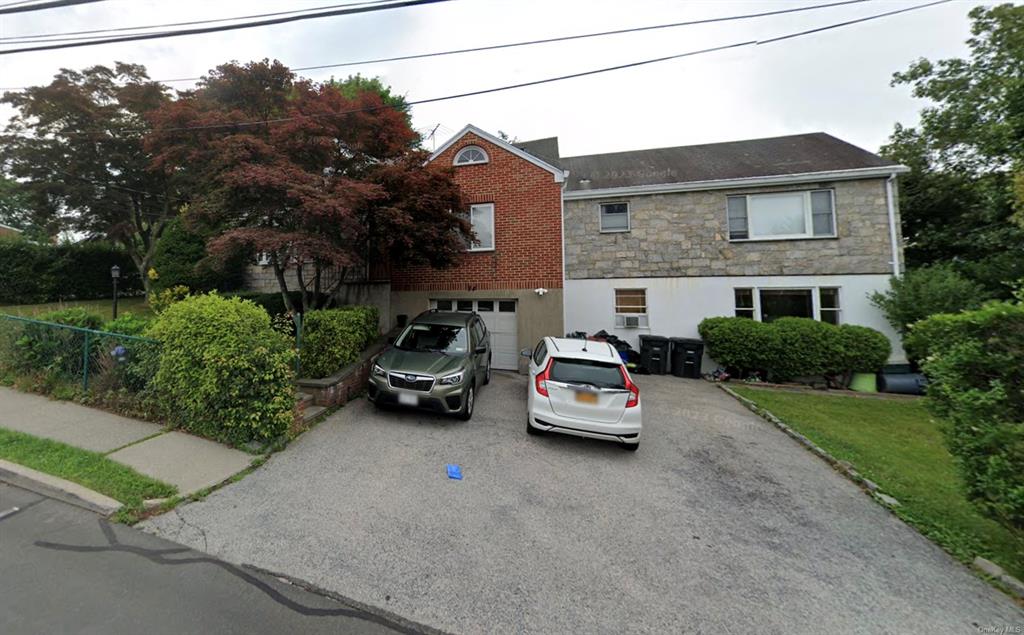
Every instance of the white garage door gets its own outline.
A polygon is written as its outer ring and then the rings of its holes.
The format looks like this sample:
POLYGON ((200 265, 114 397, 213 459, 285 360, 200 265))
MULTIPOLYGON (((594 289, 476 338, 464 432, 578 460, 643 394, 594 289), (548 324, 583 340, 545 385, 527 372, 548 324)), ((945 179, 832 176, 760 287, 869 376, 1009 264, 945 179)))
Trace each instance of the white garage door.
POLYGON ((490 334, 492 350, 492 367, 496 369, 518 370, 518 343, 516 309, 516 300, 485 300, 457 299, 455 300, 431 300, 431 308, 464 312, 476 311, 483 320, 490 334))

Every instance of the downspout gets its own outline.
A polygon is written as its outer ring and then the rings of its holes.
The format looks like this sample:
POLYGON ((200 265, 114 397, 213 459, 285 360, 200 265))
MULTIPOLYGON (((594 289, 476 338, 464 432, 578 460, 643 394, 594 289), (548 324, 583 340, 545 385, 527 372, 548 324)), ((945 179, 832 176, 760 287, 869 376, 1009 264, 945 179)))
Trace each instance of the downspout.
POLYGON ((895 207, 894 186, 897 175, 894 171, 886 180, 886 192, 890 239, 892 255, 891 263, 894 277, 899 277, 901 273, 899 250, 899 245, 895 207))
POLYGON ((568 334, 567 317, 565 296, 566 292, 566 249, 565 226, 564 195, 565 189, 568 183, 569 171, 565 170, 563 173, 563 179, 560 190, 560 209, 561 231, 562 288, 561 293, 562 297, 563 329, 568 334))

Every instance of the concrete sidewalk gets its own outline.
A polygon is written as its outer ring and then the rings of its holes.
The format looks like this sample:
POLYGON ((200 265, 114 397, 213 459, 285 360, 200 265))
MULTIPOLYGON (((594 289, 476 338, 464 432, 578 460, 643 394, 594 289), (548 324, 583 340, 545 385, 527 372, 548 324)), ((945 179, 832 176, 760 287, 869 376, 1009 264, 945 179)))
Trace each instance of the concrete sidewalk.
POLYGON ((127 465, 144 474, 176 486, 180 495, 188 495, 221 482, 249 466, 254 457, 244 452, 207 440, 180 432, 168 430, 157 424, 136 420, 69 402, 52 400, 39 395, 24 393, 0 386, 0 427, 18 431, 104 454, 109 458, 127 465))

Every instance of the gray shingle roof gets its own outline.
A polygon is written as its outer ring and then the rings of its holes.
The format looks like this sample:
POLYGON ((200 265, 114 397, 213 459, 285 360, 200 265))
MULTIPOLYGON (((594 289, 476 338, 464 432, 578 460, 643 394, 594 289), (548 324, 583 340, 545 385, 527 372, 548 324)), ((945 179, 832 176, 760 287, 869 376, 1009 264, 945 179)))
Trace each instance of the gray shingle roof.
POLYGON ((560 156, 557 136, 529 141, 511 143, 516 147, 558 168, 560 156))
POLYGON ((814 133, 720 143, 621 152, 561 158, 557 154, 557 138, 518 143, 514 145, 545 161, 569 171, 568 191, 746 178, 893 166, 897 164, 825 133, 814 133))

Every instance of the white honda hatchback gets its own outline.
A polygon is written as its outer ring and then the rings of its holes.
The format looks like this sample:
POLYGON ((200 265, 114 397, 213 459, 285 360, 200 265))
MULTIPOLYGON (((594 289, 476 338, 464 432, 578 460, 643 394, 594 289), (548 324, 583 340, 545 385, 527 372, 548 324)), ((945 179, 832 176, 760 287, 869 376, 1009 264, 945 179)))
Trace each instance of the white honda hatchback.
POLYGON ((623 448, 634 451, 638 449, 642 424, 639 389, 632 380, 618 352, 609 343, 577 339, 544 337, 533 351, 525 348, 520 354, 530 359, 530 382, 527 405, 528 409, 527 433, 555 432, 584 437, 617 441, 623 448))

